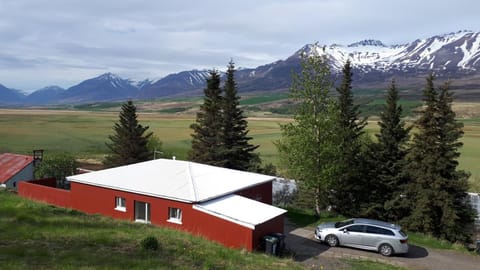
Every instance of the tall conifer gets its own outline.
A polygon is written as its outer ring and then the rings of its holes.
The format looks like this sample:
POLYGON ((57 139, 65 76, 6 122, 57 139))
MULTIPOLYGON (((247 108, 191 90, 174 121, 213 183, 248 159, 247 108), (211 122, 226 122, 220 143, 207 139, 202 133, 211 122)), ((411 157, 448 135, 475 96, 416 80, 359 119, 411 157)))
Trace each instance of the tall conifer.
POLYGON ((225 162, 223 167, 240 170, 249 170, 255 158, 255 154, 253 152, 259 145, 254 146, 248 142, 253 138, 248 136, 248 124, 242 110, 239 106, 239 98, 237 91, 236 83, 234 78, 235 68, 233 61, 230 61, 228 67, 226 75, 226 80, 224 88, 223 115, 223 152, 225 162))
POLYGON ((343 168, 337 178, 337 182, 334 189, 333 197, 334 208, 339 212, 346 215, 358 215, 361 206, 366 200, 367 194, 364 189, 367 186, 362 182, 364 179, 362 149, 362 139, 361 137, 364 133, 363 129, 366 125, 366 118, 360 119, 360 114, 359 105, 354 104, 352 88, 352 68, 349 59, 345 64, 342 70, 343 77, 340 86, 336 89, 339 95, 337 102, 340 116, 338 120, 340 142, 339 146, 340 156, 339 163, 343 168))
POLYGON ((113 167, 131 164, 149 160, 151 155, 148 150, 147 145, 149 139, 152 134, 151 132, 145 133, 149 127, 147 126, 143 126, 138 122, 137 117, 136 108, 131 100, 123 104, 119 116, 119 122, 115 123, 113 128, 114 130, 114 134, 108 136, 112 143, 106 143, 106 145, 110 151, 103 163, 109 167, 113 167))
POLYGON ((223 167, 227 163, 224 159, 225 150, 223 140, 223 117, 222 110, 223 102, 222 91, 220 87, 220 77, 217 71, 210 71, 210 76, 207 80, 207 86, 204 90, 204 102, 200 107, 200 111, 197 113, 196 122, 189 126, 193 129, 192 140, 192 147, 189 153, 189 160, 201 163, 223 167))
POLYGON ((451 108, 452 97, 449 91, 448 83, 442 88, 439 94, 434 85, 434 76, 430 75, 427 79, 427 84, 424 91, 424 108, 416 124, 418 131, 414 136, 412 148, 408 156, 407 170, 412 181, 408 188, 407 198, 411 203, 411 213, 405 223, 410 229, 431 234, 436 237, 440 237, 453 242, 457 241, 466 242, 470 239, 465 225, 473 221, 472 210, 466 199, 467 184, 468 174, 461 170, 457 170, 459 153, 458 149, 463 145, 459 141, 463 134, 462 125, 455 120, 455 115, 451 108))
POLYGON ((369 197, 370 206, 367 212, 373 217, 388 220, 396 221, 405 216, 404 209, 401 203, 404 191, 404 187, 408 179, 404 174, 405 156, 407 153, 407 144, 411 127, 405 127, 405 122, 401 120, 402 114, 402 106, 398 104, 399 98, 394 79, 387 93, 386 102, 380 115, 380 120, 378 123, 380 130, 376 135, 378 142, 372 145, 371 154, 373 155, 368 159, 372 164, 371 169, 373 174, 370 178, 371 186, 369 197))

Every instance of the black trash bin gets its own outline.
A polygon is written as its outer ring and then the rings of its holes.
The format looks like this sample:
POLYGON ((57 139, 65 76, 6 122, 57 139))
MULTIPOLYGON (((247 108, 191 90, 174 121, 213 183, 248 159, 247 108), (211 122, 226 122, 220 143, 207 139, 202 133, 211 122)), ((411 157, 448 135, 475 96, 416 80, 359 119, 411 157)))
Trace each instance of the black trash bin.
POLYGON ((279 240, 275 237, 271 235, 267 235, 263 238, 265 242, 265 253, 271 255, 275 255, 276 253, 276 252, 278 241, 279 240))
POLYGON ((274 233, 270 235, 274 237, 277 239, 278 243, 275 251, 275 255, 278 256, 283 256, 283 254, 285 247, 285 241, 286 235, 281 233, 274 233))

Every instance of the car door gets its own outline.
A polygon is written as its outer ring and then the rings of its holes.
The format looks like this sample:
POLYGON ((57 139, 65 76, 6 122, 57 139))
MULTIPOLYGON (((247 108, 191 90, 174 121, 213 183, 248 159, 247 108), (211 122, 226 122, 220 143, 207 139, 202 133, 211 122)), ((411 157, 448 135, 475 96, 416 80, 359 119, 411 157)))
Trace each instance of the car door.
POLYGON ((353 224, 353 225, 346 226, 342 228, 340 233, 339 234, 341 239, 340 240, 341 244, 347 246, 358 246, 362 245, 362 238, 364 234, 365 229, 365 225, 357 225, 353 224))
POLYGON ((381 228, 374 226, 367 225, 366 228, 366 232, 364 236, 363 244, 371 248, 375 248, 380 241, 381 241, 383 236, 382 233, 382 228, 381 228))

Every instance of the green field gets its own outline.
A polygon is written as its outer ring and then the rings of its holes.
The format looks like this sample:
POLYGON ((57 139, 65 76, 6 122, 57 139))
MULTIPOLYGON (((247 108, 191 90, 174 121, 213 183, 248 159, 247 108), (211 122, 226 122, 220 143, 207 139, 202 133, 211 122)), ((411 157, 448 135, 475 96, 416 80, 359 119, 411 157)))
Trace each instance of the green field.
MULTIPOLYGON (((29 153, 34 149, 44 149, 47 153, 65 151, 70 152, 79 158, 84 158, 101 160, 107 150, 105 144, 108 140, 108 135, 112 133, 113 124, 118 120, 118 113, 114 112, 70 111, 46 110, 0 110, 0 152, 29 153)), ((191 142, 191 131, 189 127, 194 121, 194 115, 184 115, 149 113, 139 113, 139 119, 142 124, 150 126, 150 130, 163 142, 164 152, 170 156, 174 155, 180 159, 185 159, 191 142)), ((258 151, 266 162, 278 163, 278 157, 274 142, 280 138, 280 132, 279 123, 285 123, 291 120, 284 118, 248 118, 250 134, 253 138, 252 143, 260 145, 258 151)), ((480 118, 463 120, 465 128, 464 146, 461 150, 460 167, 472 173, 471 182, 471 191, 480 192, 480 118)), ((378 128, 373 120, 366 129, 370 133, 374 133, 378 128)))

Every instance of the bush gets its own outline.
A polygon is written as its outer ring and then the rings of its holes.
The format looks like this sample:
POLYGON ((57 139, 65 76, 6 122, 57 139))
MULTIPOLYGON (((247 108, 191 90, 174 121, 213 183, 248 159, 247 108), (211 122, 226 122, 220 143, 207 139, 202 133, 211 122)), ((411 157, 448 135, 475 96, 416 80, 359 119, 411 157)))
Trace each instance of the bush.
POLYGON ((159 243, 156 237, 151 236, 147 236, 149 237, 144 238, 141 242, 142 249, 147 250, 151 250, 153 251, 158 250, 159 247, 159 243))

